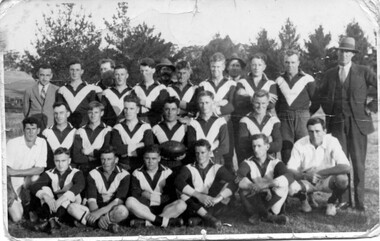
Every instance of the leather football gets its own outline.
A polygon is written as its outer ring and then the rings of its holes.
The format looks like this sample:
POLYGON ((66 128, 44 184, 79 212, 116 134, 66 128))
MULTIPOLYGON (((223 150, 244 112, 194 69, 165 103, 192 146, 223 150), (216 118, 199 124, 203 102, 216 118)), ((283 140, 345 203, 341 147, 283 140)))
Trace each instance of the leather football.
POLYGON ((182 143, 175 141, 168 141, 161 144, 160 145, 161 151, 161 155, 166 158, 175 158, 181 156, 186 153, 187 149, 185 145, 182 143))

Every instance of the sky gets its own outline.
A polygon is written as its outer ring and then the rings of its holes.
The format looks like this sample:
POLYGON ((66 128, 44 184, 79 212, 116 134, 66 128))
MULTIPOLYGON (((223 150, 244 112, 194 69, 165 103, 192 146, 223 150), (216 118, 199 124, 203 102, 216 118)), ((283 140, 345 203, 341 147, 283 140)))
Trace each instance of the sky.
MULTIPOLYGON (((156 33, 161 32, 163 38, 167 41, 171 41, 179 47, 194 45, 206 45, 217 32, 223 37, 228 34, 234 43, 244 43, 248 44, 256 41, 257 33, 264 28, 268 31, 268 36, 279 41, 278 34, 288 17, 294 23, 301 38, 300 43, 303 47, 304 41, 321 24, 324 28, 326 33, 330 32, 332 36, 331 46, 338 46, 338 36, 343 34, 348 23, 354 20, 362 27, 371 44, 376 46, 374 32, 378 28, 373 18, 361 4, 362 0, 231 0, 129 0, 128 5, 128 14, 133 27, 145 21, 150 27, 155 27, 156 33)), ((33 0, 27 1, 17 0, 3 1, 0 6, 0 29, 5 30, 7 38, 7 50, 23 51, 24 50, 35 51, 30 42, 35 40, 36 22, 42 23, 42 13, 49 13, 49 9, 62 1, 54 0, 33 0)), ((117 1, 109 0, 78 0, 74 3, 82 4, 85 8, 86 13, 93 13, 93 21, 102 32, 106 33, 103 19, 111 20, 112 15, 116 13, 117 1)))

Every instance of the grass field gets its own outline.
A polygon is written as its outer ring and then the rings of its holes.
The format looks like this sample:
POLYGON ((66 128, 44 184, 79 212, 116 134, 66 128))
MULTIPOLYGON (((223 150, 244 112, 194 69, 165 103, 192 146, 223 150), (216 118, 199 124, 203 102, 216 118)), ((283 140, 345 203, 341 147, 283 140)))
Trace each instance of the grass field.
MULTIPOLYGON (((321 207, 307 214, 299 212, 300 202, 293 198, 289 198, 286 207, 286 213, 290 220, 289 224, 285 226, 265 223, 260 223, 260 225, 252 225, 247 222, 247 217, 242 207, 238 205, 230 208, 220 218, 223 222, 232 224, 232 227, 223 227, 220 231, 210 228, 205 228, 208 234, 218 234, 220 239, 224 238, 233 239, 240 238, 239 234, 252 234, 251 238, 264 237, 255 235, 263 234, 266 237, 272 237, 277 238, 276 234, 283 233, 281 237, 286 238, 305 237, 303 233, 313 233, 313 237, 327 237, 344 236, 353 237, 357 235, 350 232, 370 232, 375 226, 379 224, 379 168, 377 119, 374 115, 376 132, 372 133, 369 137, 366 167, 366 191, 365 204, 367 208, 366 213, 360 213, 353 210, 339 211, 335 217, 328 217, 324 214, 327 197, 327 195, 320 193, 314 194, 321 207), (341 234, 334 234, 337 232, 341 234)), ((133 236, 147 236, 142 239, 157 235, 164 236, 173 235, 172 239, 179 235, 198 235, 192 237, 184 236, 176 237, 179 239, 201 239, 201 230, 205 227, 185 227, 164 229, 158 228, 139 228, 135 229, 123 226, 120 233, 114 234, 104 231, 87 227, 85 228, 74 228, 67 226, 62 227, 58 234, 54 236, 43 233, 39 233, 31 231, 31 224, 26 221, 20 224, 9 223, 9 234, 14 237, 21 238, 83 237, 98 237, 115 236, 134 239, 133 236)), ((6 116, 7 137, 10 138, 21 134, 20 130, 22 114, 11 114, 7 113, 6 116)))

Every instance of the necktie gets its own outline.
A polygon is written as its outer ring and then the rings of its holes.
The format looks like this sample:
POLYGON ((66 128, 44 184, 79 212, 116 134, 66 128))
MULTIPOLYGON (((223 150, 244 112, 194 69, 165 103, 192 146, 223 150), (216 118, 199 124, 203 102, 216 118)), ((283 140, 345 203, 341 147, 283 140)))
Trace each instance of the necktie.
POLYGON ((343 85, 346 79, 347 75, 347 74, 345 70, 346 69, 342 67, 341 69, 340 67, 340 81, 343 85))
POLYGON ((42 90, 41 91, 40 96, 43 101, 45 101, 46 95, 46 86, 43 86, 42 90))

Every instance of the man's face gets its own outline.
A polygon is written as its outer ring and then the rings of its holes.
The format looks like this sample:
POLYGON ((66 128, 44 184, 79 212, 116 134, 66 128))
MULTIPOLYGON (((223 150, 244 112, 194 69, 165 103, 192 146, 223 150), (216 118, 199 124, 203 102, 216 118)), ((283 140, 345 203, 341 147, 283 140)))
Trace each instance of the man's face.
POLYGON ((139 108, 135 102, 124 102, 124 113, 125 119, 129 121, 137 119, 137 115, 139 112, 139 108))
POLYGON ((220 61, 216 62, 211 62, 210 65, 211 72, 212 78, 219 78, 223 77, 223 72, 225 68, 225 61, 220 61))
POLYGON ((164 67, 161 67, 160 71, 160 75, 162 79, 168 80, 171 79, 172 74, 173 72, 171 68, 167 66, 162 66, 164 67))
POLYGON ((148 66, 144 66, 140 65, 140 72, 142 75, 144 80, 148 80, 153 78, 153 74, 155 73, 155 68, 152 68, 148 66))
POLYGON ((181 69, 177 71, 177 76, 178 82, 183 83, 187 83, 190 78, 190 71, 184 68, 185 69, 181 69))
POLYGON ((253 154, 256 158, 261 160, 266 159, 267 155, 267 152, 269 148, 269 144, 265 143, 263 139, 261 138, 255 140, 253 140, 252 143, 253 154))
POLYGON ((145 153, 143 157, 145 165, 147 169, 147 170, 152 171, 157 169, 161 158, 159 154, 155 152, 151 152, 149 153, 145 153))
POLYGON ((251 62, 251 72, 254 77, 260 77, 263 75, 265 68, 266 70, 266 65, 263 59, 253 58, 251 62))
POLYGON ((70 76, 72 80, 81 80, 81 77, 84 71, 82 69, 80 64, 73 64, 69 66, 71 67, 69 69, 70 73, 70 76))
POLYGON ((204 146, 198 146, 196 147, 195 148, 195 152, 196 160, 198 164, 206 164, 210 159, 211 151, 206 148, 208 147, 204 146))
POLYGON ((198 99, 198 103, 199 109, 201 114, 207 114, 212 113, 213 109, 213 101, 211 97, 209 96, 203 96, 198 99))
POLYGON ((121 69, 117 69, 114 71, 115 81, 116 86, 122 86, 126 85, 126 82, 128 77, 128 73, 126 69, 120 68, 121 69))
POLYGON ((344 66, 350 63, 355 54, 356 53, 354 53, 350 51, 339 49, 337 52, 338 60, 338 64, 342 66, 344 66))
POLYGON ((228 74, 232 77, 234 78, 240 75, 241 75, 242 69, 242 67, 239 61, 237 60, 231 60, 229 64, 227 70, 228 70, 228 74))
POLYGON ((37 136, 40 131, 40 128, 37 127, 37 124, 26 124, 24 129, 24 133, 25 139, 27 142, 34 142, 36 140, 37 136))
POLYGON ((39 81, 42 85, 45 85, 49 83, 53 76, 52 71, 51 69, 44 69, 40 68, 39 71, 38 75, 39 81))
POLYGON ((265 114, 267 110, 267 108, 269 104, 269 99, 265 96, 261 97, 255 97, 253 100, 253 109, 256 114, 265 114))
POLYGON ((111 68, 111 63, 109 62, 105 62, 107 63, 102 63, 100 66, 100 72, 103 73, 110 70, 113 70, 112 66, 111 68))
POLYGON ((118 158, 116 157, 114 153, 110 152, 112 153, 102 153, 100 157, 101 162, 103 170, 107 172, 111 172, 113 171, 115 167, 118 162, 118 158))
POLYGON ((69 167, 71 160, 68 154, 62 153, 63 154, 54 155, 54 160, 55 166, 59 173, 63 174, 69 167))
POLYGON ((311 125, 307 126, 307 128, 310 139, 311 144, 315 145, 313 146, 318 146, 322 144, 323 140, 324 137, 326 133, 321 124, 317 123, 319 124, 311 125))
POLYGON ((172 122, 177 120, 177 117, 180 111, 181 110, 177 107, 176 103, 165 103, 164 107, 163 108, 163 116, 166 122, 172 122))
POLYGON ((54 113, 54 117, 56 124, 60 125, 68 123, 67 122, 67 120, 70 115, 70 113, 63 104, 54 108, 53 113, 54 113))
POLYGON ((294 74, 298 73, 299 64, 300 64, 298 56, 295 54, 291 55, 292 56, 285 55, 284 61, 285 63, 285 68, 286 72, 291 73, 289 74, 296 75, 294 74))
POLYGON ((104 112, 100 108, 96 107, 94 108, 93 108, 87 112, 88 114, 89 119, 90 123, 97 123, 101 121, 101 117, 103 116, 104 112))

